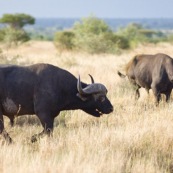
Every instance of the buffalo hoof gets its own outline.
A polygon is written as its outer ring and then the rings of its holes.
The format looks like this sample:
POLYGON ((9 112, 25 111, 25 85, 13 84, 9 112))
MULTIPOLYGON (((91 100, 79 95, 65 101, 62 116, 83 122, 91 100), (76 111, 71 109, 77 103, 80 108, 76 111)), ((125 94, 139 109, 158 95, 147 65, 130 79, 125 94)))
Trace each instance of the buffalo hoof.
POLYGON ((13 141, 9 135, 6 131, 2 131, 4 132, 2 134, 5 140, 5 143, 8 144, 12 144, 13 142, 13 141))
POLYGON ((33 135, 31 138, 31 142, 33 143, 38 141, 37 137, 38 138, 36 135, 33 135))
POLYGON ((6 141, 7 143, 8 144, 12 144, 13 142, 13 140, 9 137, 10 138, 6 141))
POLYGON ((11 138, 7 140, 6 140, 1 144, 5 145, 9 145, 14 144, 13 140, 11 138))

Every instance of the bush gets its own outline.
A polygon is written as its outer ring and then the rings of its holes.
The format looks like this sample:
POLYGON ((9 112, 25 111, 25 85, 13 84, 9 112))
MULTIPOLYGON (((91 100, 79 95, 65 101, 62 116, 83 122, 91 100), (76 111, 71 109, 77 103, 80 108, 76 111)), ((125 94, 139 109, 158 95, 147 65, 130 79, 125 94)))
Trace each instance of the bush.
POLYGON ((1 43, 4 39, 5 35, 5 30, 4 29, 0 29, 0 41, 1 43))
POLYGON ((56 47, 62 51, 63 50, 72 50, 74 47, 73 40, 75 36, 73 32, 69 31, 61 31, 59 32, 58 32, 55 34, 54 43, 56 47))
POLYGON ((113 40, 106 40, 105 34, 96 35, 94 34, 89 34, 84 37, 80 39, 79 38, 77 39, 76 37, 75 41, 75 45, 77 49, 93 54, 96 53, 96 54, 103 53, 113 53, 114 51, 114 46, 115 46, 113 42, 111 41, 113 40))
POLYGON ((140 43, 141 43, 145 42, 146 38, 143 34, 140 33, 140 30, 143 29, 142 25, 134 23, 133 23, 131 24, 130 24, 123 28, 120 28, 118 32, 118 35, 122 35, 123 36, 128 40, 129 40, 129 44, 131 48, 135 47, 140 43))
POLYGON ((123 36, 122 36, 115 34, 114 35, 112 38, 113 43, 114 42, 116 46, 114 47, 117 47, 119 49, 128 49, 130 47, 129 40, 123 36))
MULTIPOLYGON (((140 44, 147 43, 156 43, 160 41, 164 41, 169 39, 168 38, 163 32, 151 30, 143 27, 141 24, 133 23, 130 24, 123 28, 120 28, 115 34, 104 21, 98 18, 91 16, 87 18, 83 18, 80 22, 75 23, 72 29, 74 30, 70 31, 65 31, 57 32, 54 38, 54 42, 57 48, 61 50, 65 50, 63 49, 70 50, 74 49, 76 50, 83 51, 94 54, 95 53, 99 54, 100 53, 118 53, 125 49, 134 48, 140 44)), ((169 40, 173 39, 171 38, 171 36, 169 40)))
POLYGON ((159 31, 156 31, 149 29, 143 27, 142 25, 134 23, 131 23, 124 28, 120 28, 117 34, 122 36, 128 40, 129 41, 129 45, 131 48, 135 47, 139 44, 148 43, 156 43, 160 41, 166 40, 166 35, 159 31))
POLYGON ((28 35, 24 30, 20 29, 6 28, 5 31, 4 40, 10 47, 12 44, 17 45, 21 43, 25 42, 29 40, 29 36, 28 35))
POLYGON ((75 35, 74 40, 74 44, 77 49, 91 53, 110 53, 114 52, 115 48, 114 46, 115 46, 114 42, 112 41, 113 33, 106 23, 104 21, 92 16, 91 17, 85 18, 80 22, 75 23, 74 27, 73 27, 75 35))
POLYGON ((104 53, 118 53, 123 49, 127 49, 130 47, 130 43, 129 39, 131 38, 129 33, 130 32, 127 32, 129 35, 126 39, 127 34, 123 35, 124 34, 115 34, 104 21, 98 18, 91 16, 87 18, 83 18, 80 22, 75 23, 72 29, 74 30, 70 31, 65 31, 57 32, 54 37, 54 43, 56 47, 60 50, 69 50, 76 49, 74 50, 84 51, 92 54, 97 53, 95 54, 104 53))
POLYGON ((172 45, 173 41, 173 34, 169 34, 167 37, 166 41, 170 42, 172 45))

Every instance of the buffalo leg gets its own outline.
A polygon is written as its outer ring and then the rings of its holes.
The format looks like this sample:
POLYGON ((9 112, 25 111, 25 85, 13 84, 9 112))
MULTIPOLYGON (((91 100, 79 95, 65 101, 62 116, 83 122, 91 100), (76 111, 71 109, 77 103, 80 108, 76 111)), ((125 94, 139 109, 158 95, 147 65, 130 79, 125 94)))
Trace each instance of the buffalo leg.
POLYGON ((140 90, 141 87, 137 84, 133 82, 135 81, 132 81, 133 86, 134 84, 135 90, 135 99, 138 100, 140 96, 139 88, 140 90))
POLYGON ((13 117, 11 118, 10 119, 10 124, 12 128, 14 125, 14 117, 13 117))
POLYGON ((46 114, 42 113, 44 114, 39 114, 37 115, 40 120, 41 123, 44 129, 43 130, 41 133, 33 135, 31 139, 31 142, 36 142, 38 138, 42 137, 46 135, 50 137, 52 136, 53 130, 54 117, 49 116, 49 114, 46 114))
POLYGON ((139 89, 140 88, 136 89, 135 94, 135 98, 136 100, 139 99, 140 95, 139 89))
POLYGON ((155 97, 156 103, 156 107, 158 105, 161 98, 161 95, 159 89, 156 87, 158 86, 152 85, 152 87, 151 87, 153 91, 155 97))
POLYGON ((135 89, 136 87, 135 94, 135 98, 136 100, 139 99, 140 95, 139 89, 141 88, 139 85, 135 84, 135 89))
POLYGON ((2 113, 0 113, 0 133, 4 138, 5 140, 8 144, 13 142, 12 141, 12 140, 8 133, 5 131, 4 126, 4 121, 2 113))
POLYGON ((160 100, 161 100, 161 94, 156 92, 157 93, 154 92, 155 97, 156 107, 158 105, 160 100))
POLYGON ((149 89, 147 88, 145 88, 146 91, 149 96, 149 89))
POLYGON ((173 88, 170 89, 165 93, 166 97, 166 102, 169 102, 172 89, 173 88))

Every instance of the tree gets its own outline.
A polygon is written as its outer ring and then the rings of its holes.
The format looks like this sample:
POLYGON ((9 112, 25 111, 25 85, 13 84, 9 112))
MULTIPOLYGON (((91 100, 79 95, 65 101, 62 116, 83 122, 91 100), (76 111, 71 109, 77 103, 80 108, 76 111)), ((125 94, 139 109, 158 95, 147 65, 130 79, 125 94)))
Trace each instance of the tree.
POLYGON ((7 24, 8 27, 5 28, 0 30, 0 41, 4 41, 5 42, 10 46, 13 44, 16 45, 20 43, 22 43, 28 41, 30 39, 28 33, 27 34, 23 28, 23 27, 28 24, 33 24, 35 23, 35 19, 31 16, 26 14, 20 13, 22 14, 16 13, 18 14, 4 14, 2 18, 0 18, 0 23, 5 24, 7 24), (1 34, 5 33, 4 34, 4 35, 1 34))
POLYGON ((22 29, 23 27, 24 26, 28 24, 33 24, 35 23, 35 19, 31 16, 23 13, 18 13, 16 14, 4 14, 2 18, 0 18, 0 23, 7 24, 12 28, 15 29, 22 29))

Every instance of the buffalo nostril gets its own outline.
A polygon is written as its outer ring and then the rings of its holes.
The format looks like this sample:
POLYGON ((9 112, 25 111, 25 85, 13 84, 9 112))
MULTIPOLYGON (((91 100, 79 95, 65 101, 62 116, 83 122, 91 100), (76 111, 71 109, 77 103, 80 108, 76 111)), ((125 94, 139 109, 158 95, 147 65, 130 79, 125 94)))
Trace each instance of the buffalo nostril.
POLYGON ((114 109, 112 108, 114 107, 110 108, 110 112, 113 112, 114 109))

